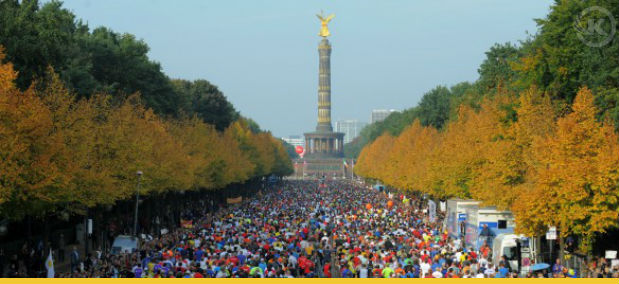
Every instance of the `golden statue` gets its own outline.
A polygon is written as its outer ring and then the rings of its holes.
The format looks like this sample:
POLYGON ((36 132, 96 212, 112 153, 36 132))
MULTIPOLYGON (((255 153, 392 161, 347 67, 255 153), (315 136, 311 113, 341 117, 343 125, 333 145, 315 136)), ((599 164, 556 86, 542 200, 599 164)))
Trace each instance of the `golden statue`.
POLYGON ((327 37, 331 34, 330 33, 327 26, 329 22, 333 19, 335 15, 333 14, 330 15, 326 17, 324 16, 322 10, 321 13, 316 15, 320 20, 321 22, 321 29, 318 36, 327 37))

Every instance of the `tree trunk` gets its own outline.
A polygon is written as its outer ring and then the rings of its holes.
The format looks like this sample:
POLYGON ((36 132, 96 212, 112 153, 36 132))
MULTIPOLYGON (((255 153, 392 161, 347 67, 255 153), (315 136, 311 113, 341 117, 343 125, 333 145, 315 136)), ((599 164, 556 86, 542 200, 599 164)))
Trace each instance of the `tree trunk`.
MULTIPOLYGON (((48 244, 50 240, 50 224, 51 220, 47 220, 44 222, 43 239, 44 243, 44 247, 48 248, 48 244)), ((52 218, 51 216, 50 219, 52 218)))
POLYGON ((29 215, 26 216, 27 230, 27 239, 29 242, 32 238, 32 217, 29 215))
POLYGON ((566 263, 564 255, 564 249, 563 251, 564 245, 564 238, 562 237, 562 233, 564 232, 559 232, 557 237, 558 237, 559 244, 558 253, 561 264, 565 267, 566 263))
POLYGON ((88 207, 86 210, 86 214, 84 216, 84 246, 85 252, 83 256, 83 257, 87 257, 89 252, 89 244, 88 227, 89 211, 88 207))

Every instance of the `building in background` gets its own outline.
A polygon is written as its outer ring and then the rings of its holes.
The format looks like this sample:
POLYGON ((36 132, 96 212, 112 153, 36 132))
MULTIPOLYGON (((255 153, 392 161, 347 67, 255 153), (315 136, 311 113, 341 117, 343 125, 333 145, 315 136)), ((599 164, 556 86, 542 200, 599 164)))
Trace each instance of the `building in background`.
POLYGON ((285 142, 295 147, 298 146, 306 147, 305 146, 305 141, 303 137, 299 135, 292 135, 288 137, 282 137, 281 139, 285 142))
POLYGON ((367 124, 367 123, 356 120, 342 120, 336 122, 335 125, 336 131, 339 132, 345 133, 344 138, 344 142, 345 144, 349 143, 355 139, 359 135, 361 131, 367 124))
POLYGON ((374 123, 385 120, 390 114, 394 112, 398 112, 398 110, 392 109, 386 110, 388 109, 376 109, 372 110, 370 123, 374 123))

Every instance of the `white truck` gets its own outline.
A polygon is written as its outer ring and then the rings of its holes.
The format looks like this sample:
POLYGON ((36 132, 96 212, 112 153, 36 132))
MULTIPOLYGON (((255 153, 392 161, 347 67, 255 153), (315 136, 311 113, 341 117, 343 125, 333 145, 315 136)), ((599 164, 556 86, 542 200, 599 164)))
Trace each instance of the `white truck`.
POLYGON ((444 221, 444 226, 447 230, 450 237, 455 238, 460 238, 465 246, 478 249, 486 240, 491 247, 493 237, 503 233, 512 233, 515 226, 513 215, 510 211, 498 210, 494 207, 480 207, 481 202, 475 200, 453 199, 448 199, 446 208, 447 215, 444 221), (486 227, 485 235, 481 232, 486 227))
POLYGON ((496 266, 498 266, 503 256, 506 258, 511 271, 519 271, 521 276, 525 275, 530 271, 530 267, 536 258, 537 250, 534 241, 524 235, 508 234, 499 234, 494 239, 492 250, 492 263, 496 266))
POLYGON ((465 232, 465 223, 467 218, 466 209, 473 206, 478 206, 480 202, 475 200, 453 199, 447 200, 446 213, 446 217, 444 220, 444 228, 447 229, 449 236, 453 238, 460 238, 465 232))
POLYGON ((489 246, 492 246, 493 239, 500 234, 513 233, 515 226, 513 214, 509 211, 501 210, 497 210, 496 207, 480 207, 475 205, 465 207, 466 218, 465 225, 464 243, 469 247, 473 247, 475 249, 479 249, 486 241, 489 246))
POLYGON ((530 238, 520 235, 514 234, 515 224, 513 214, 509 211, 499 210, 495 207, 480 207, 481 202, 475 200, 449 199, 446 207, 447 215, 444 221, 444 225, 447 230, 449 235, 453 238, 460 238, 464 246, 477 250, 482 246, 485 240, 492 249, 492 263, 498 266, 502 256, 505 256, 512 271, 518 271, 523 275, 527 273, 532 262, 537 256, 537 249, 534 241, 530 238))

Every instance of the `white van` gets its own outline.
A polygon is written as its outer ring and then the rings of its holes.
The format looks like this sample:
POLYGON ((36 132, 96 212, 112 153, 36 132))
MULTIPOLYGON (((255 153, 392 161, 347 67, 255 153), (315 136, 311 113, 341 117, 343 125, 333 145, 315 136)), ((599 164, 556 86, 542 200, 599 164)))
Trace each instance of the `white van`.
POLYGON ((509 234, 499 234, 494 238, 492 250, 492 263, 497 267, 503 255, 508 259, 509 268, 513 271, 520 271, 521 275, 526 274, 529 270, 532 261, 535 257, 536 249, 533 241, 523 235, 509 234))

